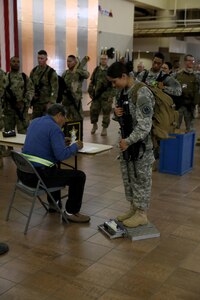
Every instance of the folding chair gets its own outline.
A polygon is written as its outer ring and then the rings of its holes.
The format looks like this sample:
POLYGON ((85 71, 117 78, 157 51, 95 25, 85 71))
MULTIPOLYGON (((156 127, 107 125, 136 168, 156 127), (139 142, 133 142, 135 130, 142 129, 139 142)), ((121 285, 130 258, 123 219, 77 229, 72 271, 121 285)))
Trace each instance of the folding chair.
MULTIPOLYGON (((13 160, 16 165, 17 169, 26 173, 28 173, 35 174, 38 180, 37 185, 35 188, 30 187, 24 184, 17 177, 17 181, 15 185, 14 190, 11 197, 6 217, 6 221, 8 221, 10 214, 12 208, 13 208, 26 217, 27 217, 27 222, 25 227, 24 234, 28 233, 27 232, 35 204, 37 198, 38 199, 47 212, 48 211, 49 205, 48 203, 41 199, 41 196, 45 194, 49 196, 56 209, 60 214, 61 218, 65 220, 66 223, 69 223, 61 209, 51 194, 51 192, 53 192, 64 189, 65 188, 64 186, 60 187, 58 187, 48 188, 43 181, 40 176, 36 169, 27 158, 20 153, 19 153, 15 151, 11 151, 11 156, 13 160), (32 202, 29 213, 27 214, 22 211, 16 207, 14 205, 14 201, 17 189, 18 190, 19 190, 25 194, 31 197, 32 197, 32 202)), ((61 198, 68 196, 66 195, 61 198)))

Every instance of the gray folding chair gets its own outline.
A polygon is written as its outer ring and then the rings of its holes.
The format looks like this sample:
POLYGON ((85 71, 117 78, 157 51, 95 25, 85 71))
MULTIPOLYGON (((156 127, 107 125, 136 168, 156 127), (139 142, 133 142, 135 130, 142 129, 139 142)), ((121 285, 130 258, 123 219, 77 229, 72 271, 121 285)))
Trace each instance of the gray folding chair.
MULTIPOLYGON (((16 165, 17 169, 26 173, 36 174, 34 175, 38 178, 37 186, 34 188, 30 187, 24 184, 17 177, 17 181, 15 185, 14 190, 11 197, 6 217, 6 221, 8 221, 10 214, 12 208, 13 208, 26 217, 27 217, 27 222, 25 227, 24 234, 28 233, 27 232, 35 204, 37 198, 38 199, 47 212, 49 208, 49 203, 41 199, 41 196, 45 194, 49 196, 55 208, 60 214, 61 218, 65 220, 66 224, 68 221, 65 216, 61 209, 51 194, 51 192, 53 192, 64 189, 65 188, 64 186, 60 187, 58 187, 48 188, 43 181, 35 168, 27 158, 20 153, 19 153, 15 151, 11 151, 11 156, 16 165), (14 201, 17 189, 18 190, 19 190, 25 194, 31 197, 32 197, 32 202, 29 213, 27 214, 18 208, 14 206, 14 201)), ((61 198, 67 197, 67 195, 66 195, 61 198)))

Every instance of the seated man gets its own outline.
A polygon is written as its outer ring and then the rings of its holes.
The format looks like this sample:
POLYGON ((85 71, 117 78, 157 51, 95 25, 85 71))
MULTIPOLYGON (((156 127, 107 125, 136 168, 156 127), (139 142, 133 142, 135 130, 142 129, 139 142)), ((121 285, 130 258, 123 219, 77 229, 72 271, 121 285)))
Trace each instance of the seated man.
MULTIPOLYGON (((76 154, 83 146, 82 141, 77 141, 70 146, 66 146, 64 134, 61 129, 65 122, 65 112, 64 107, 60 104, 52 104, 47 111, 47 115, 34 119, 31 123, 28 128, 24 146, 22 151, 35 167, 46 185, 50 187, 62 186, 69 185, 68 198, 65 208, 65 217, 70 221, 78 223, 90 222, 90 217, 79 213, 81 207, 86 177, 84 172, 77 170, 61 169, 56 166, 56 163, 65 160, 71 156, 76 154)), ((37 180, 34 174, 28 174, 18 170, 18 176, 23 183, 29 186, 36 186, 37 180)), ((61 208, 61 196, 60 191, 51 193, 57 203, 61 208)), ((48 200, 50 204, 51 212, 56 211, 52 205, 49 196, 48 200)))

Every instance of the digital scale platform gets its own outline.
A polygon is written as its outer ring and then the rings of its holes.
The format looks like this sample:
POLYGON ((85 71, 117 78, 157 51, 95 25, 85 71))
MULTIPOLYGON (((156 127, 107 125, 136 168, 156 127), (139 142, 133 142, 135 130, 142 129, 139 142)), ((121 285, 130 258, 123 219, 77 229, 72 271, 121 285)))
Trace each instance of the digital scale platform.
POLYGON ((111 219, 107 221, 100 225, 98 225, 98 229, 107 236, 111 239, 120 238, 120 237, 127 238, 131 239, 132 241, 146 239, 160 237, 160 233, 156 227, 151 223, 145 224, 147 225, 142 225, 135 228, 129 228, 123 225, 123 223, 118 221, 115 219, 111 219))

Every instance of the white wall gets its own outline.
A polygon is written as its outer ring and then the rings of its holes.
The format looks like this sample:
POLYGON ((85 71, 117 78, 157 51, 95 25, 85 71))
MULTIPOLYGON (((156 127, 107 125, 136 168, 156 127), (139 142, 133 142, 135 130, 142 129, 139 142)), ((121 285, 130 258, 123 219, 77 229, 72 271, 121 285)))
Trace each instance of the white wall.
POLYGON ((169 52, 172 53, 176 53, 185 54, 187 50, 186 51, 187 47, 187 43, 184 41, 177 40, 176 38, 169 38, 169 52))
POLYGON ((100 13, 99 12, 98 25, 98 43, 99 55, 101 48, 106 48, 114 47, 116 51, 120 51, 121 55, 123 56, 127 48, 128 49, 132 50, 133 46, 133 31, 134 9, 134 4, 130 2, 122 0, 100 0, 99 3, 102 9, 105 9, 109 11, 112 11, 113 17, 109 17, 100 13))
POLYGON ((111 10, 113 14, 113 17, 109 17, 102 14, 99 14, 98 27, 99 31, 108 32, 118 34, 127 35, 132 36, 133 32, 134 7, 133 3, 128 2, 121 0, 100 0, 99 5, 104 9, 111 10))

